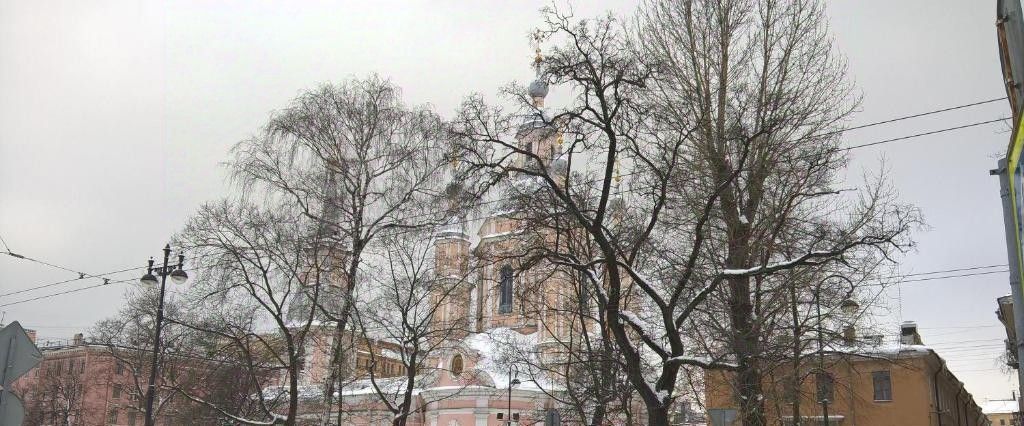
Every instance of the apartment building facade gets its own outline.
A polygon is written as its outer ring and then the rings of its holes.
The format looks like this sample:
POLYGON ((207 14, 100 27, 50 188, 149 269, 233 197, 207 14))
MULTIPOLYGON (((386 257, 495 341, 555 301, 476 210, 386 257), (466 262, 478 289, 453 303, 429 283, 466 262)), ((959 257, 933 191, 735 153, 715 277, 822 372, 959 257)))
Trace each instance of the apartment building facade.
MULTIPOLYGON (((794 387, 793 369, 774 369, 764 383, 766 409, 770 424, 792 425, 797 415, 804 424, 825 425, 822 399, 828 402, 828 426, 989 426, 989 421, 962 382, 947 368, 946 363, 939 354, 922 343, 915 323, 905 323, 901 328, 900 340, 894 344, 873 343, 827 351, 821 370, 815 356, 808 357, 799 372, 800 386, 794 387)), ((709 372, 706 376, 706 404, 711 412, 737 409, 736 395, 729 372, 709 372)))

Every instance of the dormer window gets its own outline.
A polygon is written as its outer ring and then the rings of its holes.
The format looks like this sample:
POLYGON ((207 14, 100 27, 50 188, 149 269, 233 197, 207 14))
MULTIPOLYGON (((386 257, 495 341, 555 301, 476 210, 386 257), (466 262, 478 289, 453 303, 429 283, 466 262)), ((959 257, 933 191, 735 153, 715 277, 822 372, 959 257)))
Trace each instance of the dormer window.
POLYGON ((499 313, 511 313, 512 309, 513 281, 513 271, 510 265, 504 265, 500 270, 499 293, 499 313))

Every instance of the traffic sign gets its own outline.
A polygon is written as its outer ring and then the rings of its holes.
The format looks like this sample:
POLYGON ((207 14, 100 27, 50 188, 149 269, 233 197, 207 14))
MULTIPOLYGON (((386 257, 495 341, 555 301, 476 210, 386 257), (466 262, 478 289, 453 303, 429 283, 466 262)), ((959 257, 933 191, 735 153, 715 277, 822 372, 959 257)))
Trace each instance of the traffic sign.
POLYGON ((16 321, 0 330, 0 383, 2 387, 0 391, 0 425, 20 425, 24 417, 24 408, 18 398, 11 391, 11 385, 15 380, 29 371, 42 360, 42 354, 17 321, 16 321))

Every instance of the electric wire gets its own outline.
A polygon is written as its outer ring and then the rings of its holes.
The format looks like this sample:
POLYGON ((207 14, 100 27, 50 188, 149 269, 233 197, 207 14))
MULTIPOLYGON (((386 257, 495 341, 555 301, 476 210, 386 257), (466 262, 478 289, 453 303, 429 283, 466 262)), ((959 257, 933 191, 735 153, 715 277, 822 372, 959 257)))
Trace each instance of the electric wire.
MULTIPOLYGON (((136 271, 145 269, 149 266, 140 266, 91 275, 79 275, 79 277, 42 285, 35 286, 15 291, 4 293, 0 293, 0 297, 2 297, 19 294, 41 289, 92 278, 96 278, 108 281, 112 278, 108 276, 131 271, 136 271)), ((206 254, 204 255, 186 258, 187 261, 193 261, 212 256, 214 254, 206 254)))

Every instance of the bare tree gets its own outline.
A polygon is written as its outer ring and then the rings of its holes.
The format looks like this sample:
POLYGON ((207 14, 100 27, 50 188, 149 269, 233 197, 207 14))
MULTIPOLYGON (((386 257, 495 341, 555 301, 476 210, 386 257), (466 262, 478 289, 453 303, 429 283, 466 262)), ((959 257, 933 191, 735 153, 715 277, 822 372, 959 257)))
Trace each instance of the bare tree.
MULTIPOLYGON (((639 14, 639 46, 644 55, 658 62, 661 72, 652 97, 665 127, 689 130, 688 140, 694 151, 686 163, 693 172, 688 186, 719 188, 707 212, 714 231, 697 237, 712 249, 715 263, 728 270, 746 270, 801 253, 828 253, 812 263, 849 264, 866 250, 885 258, 910 246, 907 233, 921 222, 915 207, 900 204, 883 178, 864 182, 864 190, 847 198, 835 187, 848 160, 839 145, 843 126, 859 102, 846 76, 846 65, 831 43, 823 1, 746 0, 722 2, 692 0, 677 2, 649 1, 639 14)), ((760 316, 770 293, 760 291, 766 279, 749 273, 727 277, 725 290, 731 331, 730 352, 736 359, 741 412, 745 425, 764 425, 762 357, 763 322, 760 316)), ((700 202, 705 196, 691 198, 684 188, 678 196, 700 202)))
POLYGON ((508 208, 526 232, 536 234, 529 255, 585 275, 630 385, 643 404, 649 424, 667 424, 681 367, 736 370, 741 384, 742 408, 747 424, 763 424, 757 335, 749 289, 759 277, 834 264, 867 249, 884 255, 907 247, 906 235, 919 220, 915 210, 898 204, 884 186, 870 186, 851 202, 832 188, 845 162, 838 145, 838 129, 850 110, 847 87, 821 27, 820 3, 792 2, 786 7, 770 1, 709 3, 687 1, 648 3, 635 21, 623 22, 611 16, 581 21, 552 8, 547 11, 544 37, 556 43, 541 65, 543 79, 573 94, 568 106, 555 110, 543 109, 543 91, 513 87, 504 91, 519 108, 511 113, 485 104, 479 96, 466 99, 455 125, 466 173, 481 192, 505 185, 514 189, 508 208), (694 314, 716 294, 728 295, 733 336, 728 353, 706 353, 683 333, 694 314), (768 51, 759 51, 758 15, 788 7, 789 13, 770 17, 768 51), (579 233, 591 249, 570 251, 559 245, 562 234, 579 233), (745 30, 748 49, 745 53, 730 57, 728 39, 745 30), (799 45, 782 63, 800 60, 801 64, 778 69, 777 51, 782 42, 799 45), (724 33, 713 31, 722 20, 739 28, 724 33), (677 32, 687 36, 698 48, 675 42, 677 32))
MULTIPOLYGON (((103 345, 116 366, 115 371, 110 372, 115 378, 124 376, 116 386, 128 396, 125 408, 140 414, 145 412, 144 397, 152 362, 154 326, 159 294, 156 288, 143 288, 127 294, 125 305, 115 315, 100 321, 92 328, 89 343, 103 345)), ((154 417, 172 418, 178 415, 185 403, 181 398, 176 398, 175 388, 184 388, 196 391, 209 391, 214 385, 193 380, 195 376, 186 372, 197 366, 191 354, 197 349, 197 334, 168 321, 162 329, 158 374, 160 390, 154 409, 154 417)), ((171 293, 165 304, 165 315, 170 317, 180 314, 180 308, 171 293)))
MULTIPOLYGON (((330 254, 320 266, 335 283, 330 297, 316 300, 322 314, 336 326, 332 342, 342 342, 353 308, 351 296, 362 280, 361 271, 365 268, 363 256, 378 237, 392 230, 412 228, 429 224, 434 216, 422 210, 422 200, 439 193, 442 126, 440 118, 426 107, 409 107, 402 101, 399 87, 374 75, 370 78, 349 80, 337 85, 325 85, 302 94, 287 108, 274 114, 262 135, 235 146, 234 174, 248 188, 264 189, 275 199, 293 206, 314 223, 321 237, 318 242, 330 254)), ((331 370, 324 385, 325 407, 330 410, 332 398, 341 381, 340 366, 344 357, 341 344, 332 346, 331 370)), ((324 423, 332 416, 324 414, 324 423)))
POLYGON ((183 304, 189 307, 188 311, 172 317, 177 324, 207 335, 216 343, 210 353, 227 364, 243 366, 236 388, 256 399, 255 415, 247 416, 184 389, 176 389, 189 400, 208 406, 233 421, 245 424, 272 424, 279 421, 294 426, 298 415, 300 395, 299 382, 303 367, 304 353, 318 309, 313 306, 319 300, 323 255, 315 241, 316 236, 309 237, 309 222, 287 205, 271 204, 263 207, 244 201, 225 201, 204 205, 181 232, 181 240, 197 254, 195 277, 183 304))
MULTIPOLYGON (((374 256, 375 271, 367 273, 369 293, 355 309, 356 326, 371 347, 366 379, 380 402, 391 413, 392 424, 398 426, 406 424, 411 416, 420 414, 426 406, 441 401, 428 399, 417 402, 415 397, 421 389, 436 385, 440 374, 460 375, 463 371, 454 371, 442 360, 456 348, 460 338, 467 336, 470 325, 469 318, 454 315, 458 308, 469 306, 471 287, 468 278, 468 259, 442 256, 438 259, 437 252, 445 250, 436 246, 447 242, 435 239, 431 230, 412 230, 392 234, 382 239, 379 250, 374 256), (382 360, 399 360, 402 372, 397 377, 382 360)), ((441 398, 446 399, 460 394, 456 388, 441 398)))
POLYGON ((27 403, 25 417, 28 424, 50 424, 62 426, 76 426, 86 424, 83 415, 83 398, 85 387, 84 376, 81 371, 76 372, 77 365, 73 363, 66 368, 59 368, 64 365, 64 360, 60 359, 43 366, 40 370, 33 386, 25 390, 23 397, 27 403))

